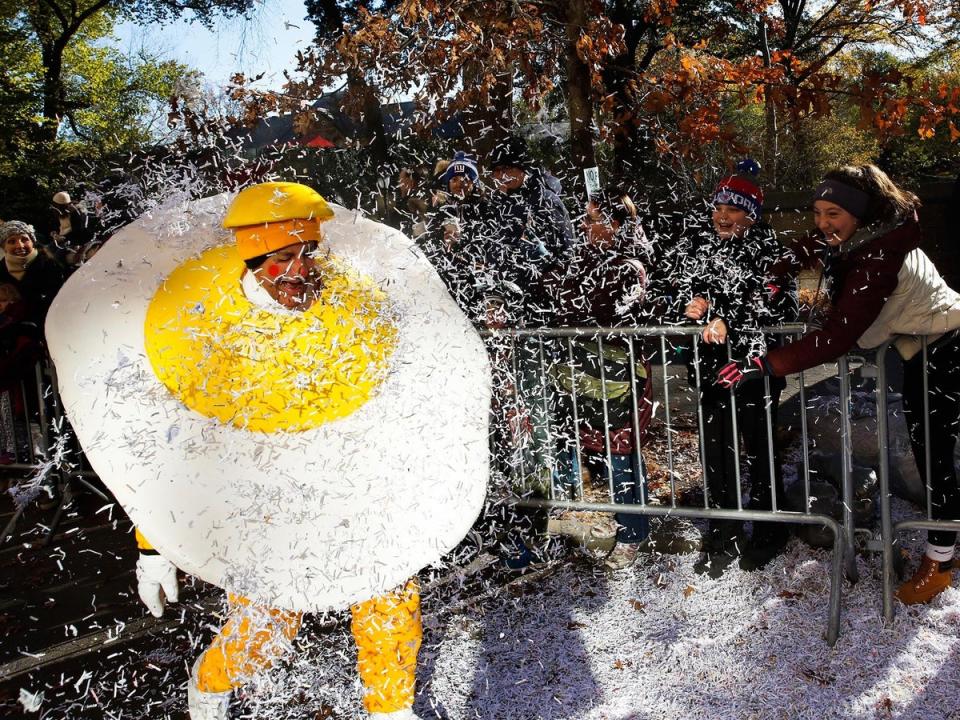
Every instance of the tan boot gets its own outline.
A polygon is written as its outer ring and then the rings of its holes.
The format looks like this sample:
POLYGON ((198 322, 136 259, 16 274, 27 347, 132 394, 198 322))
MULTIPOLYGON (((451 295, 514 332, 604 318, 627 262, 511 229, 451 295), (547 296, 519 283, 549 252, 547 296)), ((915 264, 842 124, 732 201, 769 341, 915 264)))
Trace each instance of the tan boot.
POLYGON ((924 554, 919 567, 911 579, 902 584, 896 593, 896 597, 903 603, 907 605, 926 603, 933 599, 938 594, 951 585, 952 581, 951 567, 945 570, 940 569, 941 563, 924 554))

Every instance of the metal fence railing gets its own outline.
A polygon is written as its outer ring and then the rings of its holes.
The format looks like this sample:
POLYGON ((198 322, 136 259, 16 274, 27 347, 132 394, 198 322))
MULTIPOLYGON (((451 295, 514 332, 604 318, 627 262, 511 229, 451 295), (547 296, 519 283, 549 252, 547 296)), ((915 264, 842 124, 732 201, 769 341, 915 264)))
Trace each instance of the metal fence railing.
MULTIPOLYGON (((497 330, 484 333, 490 351, 502 373, 495 381, 500 404, 513 403, 513 416, 525 416, 526 434, 514 432, 504 451, 502 437, 494 455, 511 457, 506 470, 513 475, 514 504, 534 508, 720 520, 775 522, 824 526, 833 537, 833 548, 826 639, 832 646, 838 637, 841 608, 841 583, 844 572, 851 583, 859 579, 855 557, 855 507, 850 418, 851 393, 850 362, 864 362, 864 357, 843 357, 837 362, 841 455, 842 519, 811 510, 811 470, 806 373, 796 375, 800 415, 800 467, 798 482, 802 484, 802 509, 787 509, 784 498, 778 497, 773 393, 770 378, 764 378, 765 441, 769 466, 769 509, 745 508, 743 501, 744 489, 736 393, 728 390, 735 491, 730 507, 720 506, 710 498, 710 477, 703 438, 706 419, 703 398, 713 379, 702 374, 704 344, 699 337, 701 327, 636 327, 497 330), (644 492, 635 504, 615 503, 610 425, 610 384, 603 361, 593 368, 595 379, 577 358, 579 346, 590 341, 602 358, 605 346, 617 345, 628 360, 628 377, 617 378, 628 383, 633 398, 643 398, 638 358, 650 358, 661 377, 661 396, 650 399, 665 438, 669 484, 669 503, 650 502, 644 492), (701 470, 702 502, 695 505, 678 503, 673 421, 675 414, 670 368, 678 364, 674 350, 677 339, 687 344, 689 373, 695 405, 701 470), (579 473, 574 474, 576 485, 571 497, 561 497, 555 481, 544 487, 543 476, 555 478, 564 462, 564 452, 557 447, 565 444, 582 468, 581 425, 584 388, 599 395, 604 424, 603 444, 609 492, 606 502, 586 502, 579 473), (562 365, 571 381, 566 387, 556 382, 557 368, 562 365), (530 463, 540 461, 541 468, 529 468, 530 463)), ((636 438, 641 436, 640 417, 643 403, 631 402, 631 428, 636 438)), ((765 329, 789 340, 805 330, 800 325, 765 329)), ((884 420, 885 395, 883 382, 877 382, 878 419, 884 420)), ((643 465, 643 444, 633 442, 634 466, 643 465)), ((889 523, 889 504, 885 489, 881 487, 882 517, 889 523)), ((900 522, 895 529, 927 527, 930 521, 900 522)), ((890 528, 883 530, 885 560, 890 558, 890 528)), ((878 437, 880 457, 885 459, 887 448, 882 432, 878 437)), ((890 581, 886 583, 885 611, 889 618, 890 581)))
POLYGON ((88 480, 96 478, 67 422, 57 390, 56 370, 47 357, 36 363, 31 371, 0 394, 0 425, 4 447, 0 448, 5 457, 1 470, 27 481, 31 487, 15 496, 15 510, 0 533, 0 546, 9 541, 36 491, 47 485, 54 491, 55 509, 50 520, 44 522, 45 531, 41 546, 47 546, 53 538, 65 513, 73 501, 75 494, 81 487, 108 502, 110 498, 88 480))
MULTIPOLYGON (((839 358, 836 373, 819 372, 818 379, 831 375, 838 380, 842 517, 812 511, 808 373, 793 377, 800 413, 799 482, 802 508, 788 507, 777 481, 776 396, 769 377, 763 380, 763 429, 769 485, 769 510, 743 506, 745 483, 736 393, 725 391, 729 396, 730 454, 736 482, 732 500, 711 497, 711 474, 702 437, 713 410, 705 414, 703 394, 713 392, 713 377, 706 376, 704 352, 717 354, 717 345, 706 350, 697 326, 658 327, 495 330, 482 332, 494 363, 494 427, 499 413, 502 432, 492 432, 495 463, 511 477, 515 495, 508 501, 522 507, 715 520, 755 521, 823 526, 833 539, 826 640, 832 645, 839 636, 842 576, 857 581, 855 503, 851 417, 851 365, 874 366, 877 434, 879 494, 879 532, 868 541, 866 548, 882 552, 883 616, 889 623, 894 617, 893 593, 898 562, 897 537, 904 531, 933 529, 960 531, 960 520, 935 519, 931 497, 930 413, 924 402, 924 434, 926 441, 926 505, 918 516, 893 522, 890 498, 887 355, 889 347, 839 358), (645 425, 653 417, 664 448, 669 501, 654 502, 642 491, 634 504, 617 503, 613 459, 625 450, 614 445, 622 435, 634 437, 628 452, 633 467, 643 467, 645 425), (703 499, 695 503, 681 503, 675 425, 683 403, 696 424, 700 467, 696 481, 703 499), (591 450, 606 474, 608 499, 600 502, 587 499, 580 469, 584 467, 583 429, 592 416, 600 427, 600 446, 591 450), (675 369, 689 371, 689 390, 679 394, 675 369)), ((45 360, 20 385, 25 404, 4 436, 15 447, 4 469, 29 477, 44 465, 63 495, 44 541, 49 542, 76 488, 94 492, 107 502, 107 496, 86 480, 95 478, 67 424, 56 390, 56 370, 45 360)), ((803 325, 764 329, 788 342, 804 331, 803 325)), ((9 539, 25 508, 19 505, 0 535, 0 545, 9 539)), ((928 346, 922 342, 924 394, 927 398, 928 346)))
MULTIPOLYGON (((889 389, 886 367, 886 358, 892 343, 886 343, 877 350, 878 386, 877 402, 878 440, 881 449, 878 467, 880 491, 880 544, 882 552, 883 615, 886 622, 891 623, 895 616, 894 589, 897 574, 896 567, 902 565, 903 557, 897 550, 899 535, 907 530, 940 530, 950 532, 960 532, 960 519, 934 518, 931 448, 931 417, 930 406, 931 390, 928 383, 929 373, 929 347, 927 339, 923 336, 920 340, 921 346, 923 411, 922 415, 924 452, 922 477, 925 501, 919 516, 900 520, 894 524, 891 502, 891 491, 889 454, 884 451, 889 445, 889 413, 887 393, 889 389)), ((942 423, 956 423, 958 418, 939 417, 938 421, 942 423)), ((960 368, 953 367, 950 372, 959 372, 960 368)), ((953 463, 952 453, 949 462, 953 463)))

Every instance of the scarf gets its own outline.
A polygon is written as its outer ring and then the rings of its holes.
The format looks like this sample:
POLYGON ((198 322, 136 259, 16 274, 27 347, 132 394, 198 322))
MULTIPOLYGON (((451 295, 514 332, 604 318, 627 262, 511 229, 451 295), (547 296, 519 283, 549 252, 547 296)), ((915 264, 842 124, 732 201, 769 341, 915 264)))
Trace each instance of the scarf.
POLYGON ((25 274, 28 266, 38 257, 38 251, 35 247, 32 252, 26 256, 17 256, 5 253, 4 261, 8 271, 17 281, 21 280, 25 274))

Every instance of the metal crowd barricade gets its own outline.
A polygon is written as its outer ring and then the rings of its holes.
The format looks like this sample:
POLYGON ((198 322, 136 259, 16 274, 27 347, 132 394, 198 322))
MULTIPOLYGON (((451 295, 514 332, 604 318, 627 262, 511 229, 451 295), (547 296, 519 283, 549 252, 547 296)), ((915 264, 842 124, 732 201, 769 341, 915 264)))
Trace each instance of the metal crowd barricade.
MULTIPOLYGON (((843 447, 844 451, 843 480, 845 507, 843 524, 826 514, 811 512, 810 477, 804 375, 799 373, 803 464, 803 511, 787 510, 780 507, 785 498, 777 498, 774 445, 769 377, 765 379, 767 444, 770 461, 771 510, 743 509, 735 394, 731 393, 737 499, 735 508, 711 507, 706 478, 707 465, 703 441, 699 443, 704 492, 703 507, 680 506, 677 502, 671 399, 669 389, 667 337, 685 336, 692 340, 693 361, 699 436, 703 439, 704 419, 700 397, 703 384, 714 380, 701 378, 699 370, 700 326, 662 327, 529 329, 492 330, 482 333, 489 342, 509 341, 509 360, 513 375, 511 394, 516 404, 540 402, 539 416, 546 424, 541 435, 551 447, 556 439, 553 425, 566 420, 551 417, 547 388, 548 353, 553 363, 567 362, 574 382, 569 406, 578 468, 583 468, 579 433, 580 421, 574 352, 577 339, 595 339, 601 355, 599 365, 604 424, 604 443, 610 495, 608 503, 584 502, 581 472, 576 472, 574 499, 558 499, 555 492, 556 455, 548 453, 550 482, 548 497, 513 497, 510 502, 523 507, 724 520, 767 521, 825 526, 834 537, 826 641, 833 646, 839 634, 842 578, 845 562, 849 580, 856 581, 850 446, 850 425, 847 411, 850 393, 846 359, 840 363, 843 447), (636 373, 636 341, 645 338, 658 338, 664 385, 663 408, 667 442, 667 462, 671 494, 669 505, 650 504, 642 492, 639 504, 618 504, 614 502, 613 464, 611 457, 607 388, 602 351, 604 340, 613 337, 626 341, 630 361, 631 411, 635 441, 633 445, 633 467, 641 464, 639 422, 636 398, 640 397, 636 373), (521 375, 537 365, 541 376, 540 393, 523 395, 521 375), (536 345, 532 355, 528 350, 526 360, 522 357, 524 345, 536 345)), ((788 335, 802 333, 803 326, 792 325, 764 330, 788 335)), ((523 480, 529 477, 521 453, 516 468, 523 480)))
MULTIPOLYGON (((60 495, 52 519, 47 523, 42 546, 48 545, 56 533, 64 514, 71 504, 77 491, 82 490, 95 494, 107 503, 111 499, 88 480, 97 478, 86 460, 73 433, 68 430, 58 391, 56 371, 49 358, 43 358, 35 364, 32 377, 21 380, 19 388, 23 402, 23 410, 20 416, 5 413, 2 422, 14 424, 6 430, 14 437, 13 461, 2 465, 3 470, 19 474, 26 478, 38 472, 45 462, 54 462, 52 466, 46 469, 52 485, 58 489, 60 495), (54 457, 59 453, 63 454, 61 458, 54 457)), ((0 534, 0 547, 7 542, 27 507, 26 503, 20 503, 0 534)))
MULTIPOLYGON (((529 329, 484 330, 488 345, 504 340, 509 344, 499 359, 513 376, 511 392, 516 407, 534 400, 540 405, 540 425, 549 447, 559 439, 551 415, 548 371, 553 364, 566 363, 574 381, 569 413, 577 468, 584 468, 579 432, 580 412, 576 389, 575 340, 595 338, 601 357, 599 364, 605 430, 609 430, 607 386, 602 355, 605 340, 614 337, 626 341, 630 367, 629 380, 632 399, 639 397, 637 341, 653 338, 659 351, 664 397, 655 399, 654 407, 663 406, 670 498, 668 505, 650 504, 642 492, 639 504, 614 504, 612 449, 608 432, 604 433, 606 467, 610 493, 610 503, 585 502, 581 477, 576 480, 573 499, 556 498, 555 487, 556 455, 546 452, 550 465, 547 497, 512 498, 511 502, 524 507, 687 518, 766 521, 825 526, 834 537, 826 639, 832 646, 838 637, 841 605, 841 581, 845 570, 849 580, 857 581, 854 547, 855 534, 850 409, 850 357, 837 360, 839 381, 843 506, 843 521, 810 510, 810 463, 805 373, 798 373, 802 455, 803 511, 782 509, 776 492, 769 378, 765 378, 766 423, 771 489, 771 510, 743 509, 735 395, 731 395, 737 497, 736 508, 712 508, 704 472, 703 507, 680 506, 677 501, 673 414, 669 372, 668 337, 689 337, 692 341, 697 427, 702 438, 705 419, 699 398, 705 379, 699 373, 700 326, 670 326, 662 327, 529 329), (538 375, 535 394, 530 394, 519 378, 534 369, 538 375), (518 357, 518 345, 534 344, 525 357, 518 357)), ((927 375, 927 342, 923 338, 924 434, 926 445, 926 506, 924 516, 893 522, 891 514, 886 359, 889 343, 876 350, 877 381, 876 388, 880 514, 880 547, 883 557, 883 616, 888 623, 894 618, 895 548, 897 535, 903 531, 940 529, 960 532, 960 520, 933 519, 927 375)), ((37 363, 31 378, 37 394, 31 395, 24 379, 20 388, 26 403, 35 398, 36 408, 25 407, 16 436, 13 461, 2 466, 8 471, 32 474, 45 458, 50 458, 67 427, 57 391, 56 371, 48 359, 37 363), (40 432, 32 432, 30 418, 35 416, 40 432), (57 439, 51 433, 57 427, 57 439)), ((62 492, 61 502, 48 528, 44 544, 49 543, 77 488, 87 489, 109 503, 110 498, 86 480, 95 477, 74 437, 69 438, 68 461, 50 470, 62 492)), ((0 546, 7 541, 24 510, 20 507, 0 533, 0 546)), ((763 330, 793 336, 803 331, 803 325, 787 325, 763 330)), ((637 402, 630 402, 633 437, 640 437, 637 402)), ((527 476, 523 453, 518 451, 510 468, 527 476)), ((708 467, 701 441, 700 460, 702 469, 708 467)), ((634 442, 635 461, 640 462, 640 443, 634 442)))
POLYGON ((930 424, 928 374, 928 343, 926 337, 921 337, 923 387, 923 432, 925 449, 924 468, 925 507, 922 518, 910 518, 894 523, 892 517, 889 458, 888 387, 886 368, 886 357, 892 342, 885 343, 877 352, 878 377, 877 382, 877 426, 879 450, 879 469, 881 538, 882 552, 883 617, 888 624, 894 620, 895 608, 893 601, 896 578, 895 565, 895 547, 899 533, 908 530, 942 530, 960 533, 960 519, 933 519, 930 443, 930 424))

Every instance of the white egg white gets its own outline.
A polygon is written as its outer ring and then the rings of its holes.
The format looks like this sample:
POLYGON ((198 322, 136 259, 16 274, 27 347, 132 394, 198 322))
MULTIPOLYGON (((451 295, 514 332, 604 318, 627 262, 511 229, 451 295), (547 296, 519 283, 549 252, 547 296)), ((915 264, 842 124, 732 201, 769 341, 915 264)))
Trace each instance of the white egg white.
POLYGON ((203 416, 182 404, 158 381, 144 350, 144 321, 148 304, 164 279, 184 261, 213 246, 231 242, 230 234, 219 226, 230 198, 223 195, 153 212, 123 229, 69 279, 51 308, 45 328, 65 408, 90 463, 147 538, 180 569, 260 603, 293 610, 314 611, 341 608, 394 587, 456 545, 467 533, 482 506, 489 469, 487 424, 490 393, 489 367, 483 344, 419 249, 401 233, 335 206, 335 218, 323 225, 331 251, 377 282, 398 315, 398 338, 386 379, 369 401, 349 416, 303 432, 252 433, 203 416))

